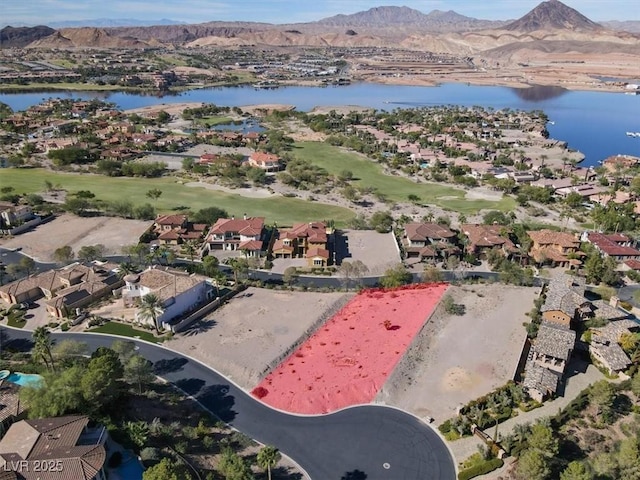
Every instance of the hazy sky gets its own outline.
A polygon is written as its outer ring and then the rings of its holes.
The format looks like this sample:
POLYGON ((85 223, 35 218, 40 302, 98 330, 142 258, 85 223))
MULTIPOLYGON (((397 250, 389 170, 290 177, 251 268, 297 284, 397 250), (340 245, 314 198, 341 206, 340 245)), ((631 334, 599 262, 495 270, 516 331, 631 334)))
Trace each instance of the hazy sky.
MULTIPOLYGON (((514 19, 520 17, 539 4, 538 0, 318 0, 0 0, 0 24, 44 24, 57 21, 105 18, 119 19, 126 18, 157 20, 162 18, 193 23, 200 23, 208 21, 256 21, 274 23, 287 23, 312 21, 341 13, 348 14, 379 6, 407 6, 427 13, 433 10, 452 10, 467 16, 484 19, 514 19)), ((574 8, 593 20, 640 20, 640 0, 564 0, 565 4, 574 8)))

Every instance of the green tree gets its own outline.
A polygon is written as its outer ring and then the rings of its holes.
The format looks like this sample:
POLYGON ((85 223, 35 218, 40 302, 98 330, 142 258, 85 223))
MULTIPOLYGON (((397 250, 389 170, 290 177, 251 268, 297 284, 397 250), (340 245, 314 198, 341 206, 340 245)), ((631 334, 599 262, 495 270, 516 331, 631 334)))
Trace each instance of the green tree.
POLYGON ((611 383, 605 380, 601 380, 592 385, 589 391, 589 398, 590 404, 596 408, 596 415, 606 418, 611 414, 611 410, 615 399, 615 389, 611 383))
POLYGON ((297 272, 297 268, 293 266, 289 266, 291 267, 287 267, 283 273, 283 277, 282 278, 284 283, 289 286, 293 284, 295 282, 298 275, 297 272))
POLYGON ((68 245, 60 247, 55 250, 53 254, 54 259, 59 263, 64 264, 68 263, 74 259, 74 253, 72 247, 68 245))
POLYGON ((233 273, 234 277, 234 281, 236 285, 240 279, 244 278, 248 271, 248 261, 243 258, 233 258, 229 260, 229 264, 233 273))
POLYGON ((492 225, 492 224, 507 225, 510 223, 510 218, 501 211, 488 211, 483 217, 483 221, 485 224, 492 225))
POLYGON ((161 196, 163 192, 160 190, 156 188, 155 188, 147 191, 145 195, 149 198, 157 201, 160 196, 161 196))
POLYGON ((77 412, 82 410, 83 399, 80 388, 80 384, 85 368, 81 365, 74 365, 60 372, 43 374, 44 380, 37 386, 25 386, 20 389, 20 398, 24 403, 29 405, 28 414, 30 418, 56 417, 72 412, 77 412))
POLYGON ((82 342, 66 339, 54 344, 51 349, 53 357, 57 363, 82 358, 88 354, 88 345, 84 342, 82 342))
POLYGON ((535 450, 547 457, 553 457, 558 453, 559 447, 558 440, 553 435, 553 431, 548 427, 539 423, 531 426, 531 432, 528 438, 528 444, 530 448, 535 450))
POLYGON ((617 456, 620 473, 620 478, 627 478, 635 480, 640 479, 640 453, 639 442, 637 438, 632 437, 622 440, 617 456))
POLYGON ((259 168, 247 168, 246 173, 247 179, 251 181, 254 185, 259 186, 264 185, 267 181, 267 177, 266 173, 263 169, 259 168))
POLYGON ((81 247, 78 253, 78 257, 81 261, 85 262, 89 262, 100 259, 104 256, 105 249, 104 245, 100 244, 94 245, 88 245, 81 247))
POLYGON ((634 375, 631 382, 631 389, 633 393, 637 396, 640 396, 640 371, 637 371, 634 375))
POLYGON ((149 426, 147 422, 141 421, 128 421, 125 425, 125 430, 130 439, 139 449, 143 447, 147 443, 149 435, 149 426))
POLYGON ((338 274, 342 276, 344 285, 346 290, 349 290, 351 280, 357 281, 365 274, 369 271, 368 267, 360 260, 356 260, 352 262, 343 261, 340 266, 338 270, 338 274))
POLYGON ((203 273, 207 276, 213 278, 219 270, 219 262, 218 258, 213 255, 208 255, 203 258, 202 269, 203 273))
POLYGON ((387 233, 392 231, 393 225, 393 218, 389 212, 377 211, 371 217, 370 222, 369 220, 370 227, 380 233, 387 233))
POLYGON ((34 344, 32 351, 32 356, 36 362, 41 360, 48 369, 55 370, 54 359, 52 353, 53 340, 47 327, 42 326, 37 328, 32 332, 32 337, 34 344))
POLYGON ((192 215, 192 221, 195 223, 200 223, 209 225, 213 224, 220 218, 225 218, 229 217, 228 213, 224 210, 217 207, 208 207, 199 210, 192 215))
POLYGON ((257 463, 263 470, 267 470, 268 475, 268 479, 271 480, 271 469, 277 464, 281 457, 280 453, 275 447, 271 446, 265 446, 258 451, 257 459, 257 463))
POLYGON ((23 256, 19 260, 18 264, 20 267, 22 271, 23 271, 28 275, 30 275, 35 272, 36 268, 36 266, 35 262, 31 257, 23 256))
POLYGON ((158 318, 164 313, 163 303, 157 295, 153 294, 146 294, 142 299, 139 309, 138 314, 143 321, 152 321, 157 334, 159 334, 158 318))
POLYGON ((143 388, 152 383, 155 377, 154 377, 152 365, 149 361, 140 355, 136 354, 129 358, 124 367, 124 376, 126 380, 137 385, 138 387, 138 393, 143 393, 143 388))
POLYGON ((142 480, 187 480, 190 476, 186 478, 182 476, 179 476, 181 473, 175 464, 168 458, 164 458, 158 463, 150 467, 143 472, 142 480))
POLYGON ((550 474, 550 469, 547 463, 549 461, 538 450, 526 450, 520 457, 517 464, 515 475, 518 480, 546 480, 550 474))
POLYGON ((131 357, 135 354, 136 348, 135 342, 128 340, 122 340, 118 339, 113 341, 110 348, 115 352, 123 365, 125 365, 131 357))
POLYGON ((569 463, 565 469, 560 475, 560 480, 592 480, 592 475, 587 468, 582 462, 574 461, 569 463))
POLYGON ((387 288, 392 288, 411 283, 413 277, 410 271, 409 272, 403 264, 399 264, 394 267, 390 268, 385 271, 384 276, 380 278, 380 286, 387 288))
POLYGON ((218 466, 219 471, 224 475, 225 480, 253 480, 253 475, 249 466, 239 455, 229 448, 227 447, 222 451, 218 466))
POLYGON ((100 347, 93 354, 89 362, 80 382, 80 387, 82 395, 90 410, 96 412, 107 406, 112 404, 120 395, 122 391, 122 385, 120 380, 123 376, 124 370, 117 353, 108 348, 100 347))

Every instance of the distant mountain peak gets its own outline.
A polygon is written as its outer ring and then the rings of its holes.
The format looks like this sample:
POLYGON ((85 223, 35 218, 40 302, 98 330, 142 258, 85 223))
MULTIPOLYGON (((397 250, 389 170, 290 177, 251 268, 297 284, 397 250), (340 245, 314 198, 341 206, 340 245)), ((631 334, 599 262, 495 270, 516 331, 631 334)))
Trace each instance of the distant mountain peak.
POLYGON ((602 26, 594 22, 576 10, 566 5, 558 0, 548 0, 541 3, 535 8, 519 19, 503 27, 506 30, 528 32, 540 30, 561 30, 584 31, 590 31, 603 30, 602 26))

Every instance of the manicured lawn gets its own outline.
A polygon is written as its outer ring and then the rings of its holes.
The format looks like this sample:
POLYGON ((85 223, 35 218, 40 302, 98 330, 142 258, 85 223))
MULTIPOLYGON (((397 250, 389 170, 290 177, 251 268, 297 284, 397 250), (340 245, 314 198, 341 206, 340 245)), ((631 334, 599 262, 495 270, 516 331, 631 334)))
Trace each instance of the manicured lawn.
POLYGON ((405 178, 384 174, 380 165, 358 154, 345 151, 322 142, 301 142, 295 144, 292 153, 296 157, 309 160, 314 164, 322 167, 332 174, 338 174, 345 170, 350 170, 354 175, 356 185, 371 186, 375 187, 390 200, 407 202, 409 194, 418 196, 422 204, 434 204, 443 208, 463 213, 475 213, 482 209, 492 209, 506 211, 515 208, 515 201, 510 198, 505 198, 499 201, 494 201, 478 199, 469 200, 465 199, 465 190, 435 183, 417 183, 405 178))
POLYGON ((165 339, 155 337, 153 334, 147 331, 135 329, 129 325, 113 322, 109 322, 101 326, 92 329, 89 331, 96 333, 101 333, 117 335, 127 337, 137 338, 154 343, 161 343, 165 339))
POLYGON ((127 199, 135 205, 150 203, 154 205, 159 212, 170 213, 182 208, 194 210, 214 206, 225 209, 230 215, 239 215, 260 216, 265 217, 267 223, 287 224, 323 220, 334 220, 337 226, 344 226, 354 216, 354 212, 345 208, 297 199, 278 196, 262 199, 249 198, 234 194, 184 186, 175 177, 166 177, 154 179, 115 177, 109 177, 98 175, 57 173, 42 169, 3 169, 0 174, 2 179, 2 185, 12 185, 16 193, 41 193, 44 189, 44 182, 48 181, 70 192, 89 190, 95 194, 97 199, 109 201, 127 199), (156 202, 145 196, 147 191, 156 188, 163 193, 156 202))
POLYGON ((26 325, 26 321, 25 317, 24 312, 11 311, 7 317, 7 325, 11 327, 18 328, 22 328, 26 325))

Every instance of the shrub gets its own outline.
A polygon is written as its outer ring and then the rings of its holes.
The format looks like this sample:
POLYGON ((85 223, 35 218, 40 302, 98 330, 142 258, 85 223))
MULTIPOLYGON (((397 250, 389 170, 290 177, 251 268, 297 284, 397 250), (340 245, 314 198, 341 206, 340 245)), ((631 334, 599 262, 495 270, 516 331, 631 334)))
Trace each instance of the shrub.
POLYGON ((497 469, 502 467, 504 464, 503 459, 495 458, 476 465, 470 468, 460 471, 458 475, 458 480, 468 480, 475 477, 489 473, 497 469))
POLYGON ((142 461, 146 463, 152 461, 156 461, 158 460, 163 456, 158 448, 150 447, 146 447, 141 450, 140 455, 142 461))
POLYGON ((60 326, 61 330, 64 332, 68 331, 70 328, 69 323, 67 322, 63 322, 60 326))

